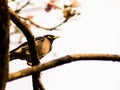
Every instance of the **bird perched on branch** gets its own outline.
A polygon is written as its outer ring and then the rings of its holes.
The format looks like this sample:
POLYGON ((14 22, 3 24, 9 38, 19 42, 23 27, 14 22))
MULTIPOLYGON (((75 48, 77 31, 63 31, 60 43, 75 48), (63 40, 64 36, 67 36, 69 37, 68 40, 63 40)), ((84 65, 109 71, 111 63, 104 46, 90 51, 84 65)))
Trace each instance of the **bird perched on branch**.
MULTIPOLYGON (((50 35, 46 35, 42 37, 36 37, 35 40, 36 47, 38 58, 39 59, 40 59, 46 55, 46 54, 50 52, 52 48, 52 44, 55 39, 60 37, 58 36, 50 35)), ((28 65, 32 65, 32 61, 31 61, 29 49, 28 44, 27 42, 26 42, 22 44, 13 50, 10 51, 10 61, 15 60, 13 59, 17 59, 26 60, 28 65)))

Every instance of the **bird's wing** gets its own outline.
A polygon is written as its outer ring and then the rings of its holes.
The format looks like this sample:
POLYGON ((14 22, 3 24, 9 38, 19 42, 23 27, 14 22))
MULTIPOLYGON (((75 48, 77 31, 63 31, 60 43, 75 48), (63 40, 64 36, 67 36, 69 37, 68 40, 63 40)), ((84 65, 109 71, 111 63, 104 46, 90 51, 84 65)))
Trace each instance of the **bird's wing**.
POLYGON ((35 41, 37 40, 42 41, 44 40, 44 37, 39 36, 41 37, 37 37, 36 36, 35 41))
POLYGON ((10 53, 12 53, 16 51, 18 49, 24 46, 29 45, 27 44, 29 43, 25 42, 23 43, 16 48, 10 51, 10 53))
MULTIPOLYGON (((28 48, 28 44, 29 43, 25 42, 23 43, 16 48, 10 51, 10 53, 12 53, 19 49, 20 48, 24 46, 27 46, 28 48)), ((35 41, 39 40, 40 42, 44 40, 44 38, 42 37, 37 37, 36 36, 35 41)))
MULTIPOLYGON (((11 60, 19 58, 23 60, 25 59, 26 60, 29 62, 31 62, 30 59, 30 54, 28 44, 27 42, 26 42, 22 44, 16 48, 14 50, 10 51, 10 56, 11 60)), ((37 53, 39 53, 41 56, 42 48, 44 47, 42 47, 44 40, 44 38, 42 37, 39 37, 35 38, 35 41, 37 53)))

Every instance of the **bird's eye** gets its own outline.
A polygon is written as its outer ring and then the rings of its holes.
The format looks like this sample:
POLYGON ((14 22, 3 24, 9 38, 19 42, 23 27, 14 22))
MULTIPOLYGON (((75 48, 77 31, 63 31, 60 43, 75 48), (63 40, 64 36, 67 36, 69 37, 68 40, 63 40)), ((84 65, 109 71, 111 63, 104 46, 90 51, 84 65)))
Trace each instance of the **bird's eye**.
POLYGON ((48 38, 51 38, 51 36, 48 36, 48 38))

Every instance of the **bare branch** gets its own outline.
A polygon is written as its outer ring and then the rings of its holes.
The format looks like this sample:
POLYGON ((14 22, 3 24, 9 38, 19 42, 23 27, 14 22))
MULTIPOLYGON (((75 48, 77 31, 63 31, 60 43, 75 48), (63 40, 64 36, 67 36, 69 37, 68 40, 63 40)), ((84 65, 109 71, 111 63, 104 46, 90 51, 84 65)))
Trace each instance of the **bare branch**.
POLYGON ((36 27, 39 28, 50 31, 55 30, 57 30, 58 26, 59 27, 68 21, 70 18, 65 18, 65 20, 64 20, 60 23, 58 25, 54 26, 51 28, 44 27, 37 24, 33 21, 31 19, 22 17, 20 15, 20 18, 24 20, 29 21, 29 23, 30 23, 36 27))
POLYGON ((34 36, 33 36, 31 31, 27 26, 22 20, 21 21, 19 17, 10 7, 9 9, 10 17, 11 19, 21 31, 22 31, 26 38, 28 42, 30 53, 32 61, 34 59, 35 62, 36 60, 38 64, 39 62, 38 61, 36 49, 35 47, 34 36))
POLYGON ((24 8, 28 5, 30 4, 30 0, 28 0, 24 5, 19 8, 20 9, 15 10, 16 13, 18 13, 24 8))
POLYGON ((75 16, 77 16, 81 14, 82 13, 77 13, 76 10, 72 10, 72 7, 67 8, 69 9, 64 8, 66 9, 62 10, 64 17, 63 15, 64 20, 60 23, 59 24, 54 26, 51 28, 44 27, 37 24, 29 18, 25 18, 20 16, 20 18, 21 18, 26 21, 27 21, 32 25, 33 25, 38 28, 40 28, 46 30, 52 31, 53 30, 58 30, 56 29, 65 23, 70 19, 75 16))
MULTIPOLYGON (((31 31, 23 21, 21 21, 21 20, 17 14, 10 8, 9 9, 10 17, 13 22, 19 27, 17 28, 21 28, 19 29, 23 32, 27 39, 29 47, 30 53, 32 64, 33 66, 39 64, 39 60, 38 59, 36 50, 35 45, 34 36, 33 36, 31 31)), ((38 86, 41 84, 41 86, 43 85, 41 83, 40 81, 39 83, 40 79, 39 81, 40 77, 40 72, 38 73, 39 72, 32 74, 33 85, 33 89, 35 90, 39 90, 39 88, 42 89, 40 90, 45 90, 40 88, 42 88, 44 87, 40 87, 38 86)))
POLYGON ((96 61, 116 61, 120 62, 120 55, 106 54, 75 54, 73 55, 69 55, 56 59, 50 61, 46 63, 34 66, 31 68, 29 68, 16 72, 9 75, 8 81, 10 81, 20 78, 31 75, 32 74, 37 72, 44 71, 48 69, 54 68, 54 67, 69 63, 75 61, 82 61, 80 60, 89 61, 87 60, 91 61, 95 60, 96 61))

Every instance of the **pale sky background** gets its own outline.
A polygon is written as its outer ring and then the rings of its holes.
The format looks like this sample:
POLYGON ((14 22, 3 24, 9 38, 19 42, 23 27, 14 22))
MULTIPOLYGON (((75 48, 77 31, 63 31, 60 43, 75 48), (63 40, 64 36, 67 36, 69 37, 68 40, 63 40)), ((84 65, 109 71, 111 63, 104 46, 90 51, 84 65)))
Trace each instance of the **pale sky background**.
MULTIPOLYGON (((53 48, 52 50, 56 55, 56 57, 53 57, 53 53, 49 53, 46 57, 43 58, 41 62, 43 63, 53 59, 53 58, 57 58, 68 54, 85 53, 102 53, 115 54, 119 54, 120 52, 120 24, 119 26, 120 20, 120 0, 80 0, 80 1, 82 5, 79 9, 82 14, 78 17, 76 19, 78 20, 71 20, 67 23, 60 27, 60 31, 51 31, 37 30, 33 32, 35 36, 37 36, 47 34, 53 34, 58 35, 62 38, 57 39, 53 44, 53 48)), ((76 62, 72 63, 42 72, 42 79, 43 83, 46 88, 46 90, 120 90, 120 63, 116 62, 112 62, 92 61, 78 61, 80 62, 76 62)), ((44 26, 48 27, 53 25, 53 27, 56 22, 60 22, 57 18, 61 16, 61 14, 59 10, 52 11, 48 14, 42 10, 38 12, 36 11, 35 11, 31 13, 29 12, 24 13, 23 15, 34 15, 38 18, 36 19, 34 18, 35 22, 39 23, 44 26)), ((13 81, 8 83, 6 89, 7 90, 32 90, 32 84, 31 77, 25 77, 25 78, 13 81)), ((14 72, 28 67, 25 61, 15 60, 17 61, 10 62, 10 72, 14 72)), ((34 0, 34 2, 37 2, 39 7, 40 5, 39 3, 43 0, 34 0)), ((36 28, 32 28, 32 30, 34 29, 36 28)))

